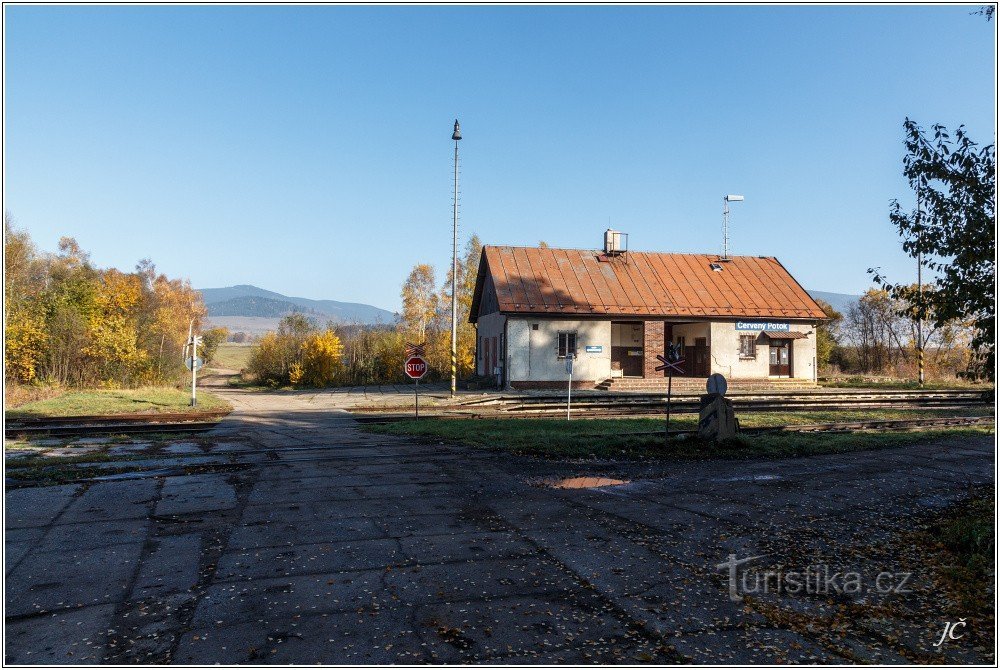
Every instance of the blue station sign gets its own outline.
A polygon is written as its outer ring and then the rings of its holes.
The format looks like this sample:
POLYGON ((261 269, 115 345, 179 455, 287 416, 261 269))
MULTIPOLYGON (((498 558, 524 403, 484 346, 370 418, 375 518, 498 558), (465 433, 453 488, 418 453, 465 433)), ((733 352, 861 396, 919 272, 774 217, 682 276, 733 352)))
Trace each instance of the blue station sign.
POLYGON ((782 323, 778 322, 750 321, 737 321, 734 328, 739 331, 781 331, 786 332, 790 331, 790 324, 786 322, 782 323))

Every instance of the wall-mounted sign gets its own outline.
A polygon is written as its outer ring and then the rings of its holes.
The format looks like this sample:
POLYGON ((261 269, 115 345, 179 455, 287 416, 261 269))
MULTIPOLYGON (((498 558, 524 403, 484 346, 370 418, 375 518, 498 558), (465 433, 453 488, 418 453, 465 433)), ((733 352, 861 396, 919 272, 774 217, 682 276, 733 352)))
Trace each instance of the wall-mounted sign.
POLYGON ((585 348, 586 353, 594 354, 603 352, 603 345, 586 345, 585 348))
POLYGON ((737 321, 735 324, 735 330, 754 331, 790 331, 790 323, 754 321, 737 321))
POLYGON ((640 350, 628 350, 627 353, 628 356, 632 356, 639 357, 643 356, 643 350, 639 349, 640 350))

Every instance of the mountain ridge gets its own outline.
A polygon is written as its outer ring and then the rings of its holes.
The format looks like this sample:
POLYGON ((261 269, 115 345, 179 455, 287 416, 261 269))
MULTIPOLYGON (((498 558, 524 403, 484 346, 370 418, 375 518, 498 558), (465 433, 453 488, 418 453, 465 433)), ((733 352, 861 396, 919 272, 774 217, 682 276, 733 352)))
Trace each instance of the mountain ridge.
POLYGON ((394 313, 369 304, 327 300, 319 300, 285 295, 249 284, 242 284, 225 287, 197 289, 201 294, 210 315, 215 322, 220 317, 259 317, 276 318, 289 313, 300 312, 324 320, 331 320, 339 323, 376 324, 392 324, 396 318, 394 313))

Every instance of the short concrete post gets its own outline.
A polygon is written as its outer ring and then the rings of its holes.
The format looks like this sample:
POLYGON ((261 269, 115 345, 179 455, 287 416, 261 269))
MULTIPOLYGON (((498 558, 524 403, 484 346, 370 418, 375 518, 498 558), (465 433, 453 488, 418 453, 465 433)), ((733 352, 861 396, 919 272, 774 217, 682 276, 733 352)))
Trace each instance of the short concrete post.
POLYGON ((700 412, 698 428, 698 438, 708 441, 718 442, 734 438, 737 432, 737 425, 732 402, 720 394, 710 393, 700 397, 700 412))

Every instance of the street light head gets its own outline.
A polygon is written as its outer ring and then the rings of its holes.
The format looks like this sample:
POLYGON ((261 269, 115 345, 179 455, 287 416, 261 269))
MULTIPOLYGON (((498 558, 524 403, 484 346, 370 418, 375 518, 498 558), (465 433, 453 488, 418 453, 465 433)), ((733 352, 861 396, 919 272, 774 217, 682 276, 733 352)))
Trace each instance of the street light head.
POLYGON ((725 196, 725 200, 729 202, 744 201, 744 195, 734 195, 730 194, 725 196))
POLYGON ((452 138, 453 140, 457 141, 462 139, 459 122, 456 118, 454 125, 454 130, 452 138))

